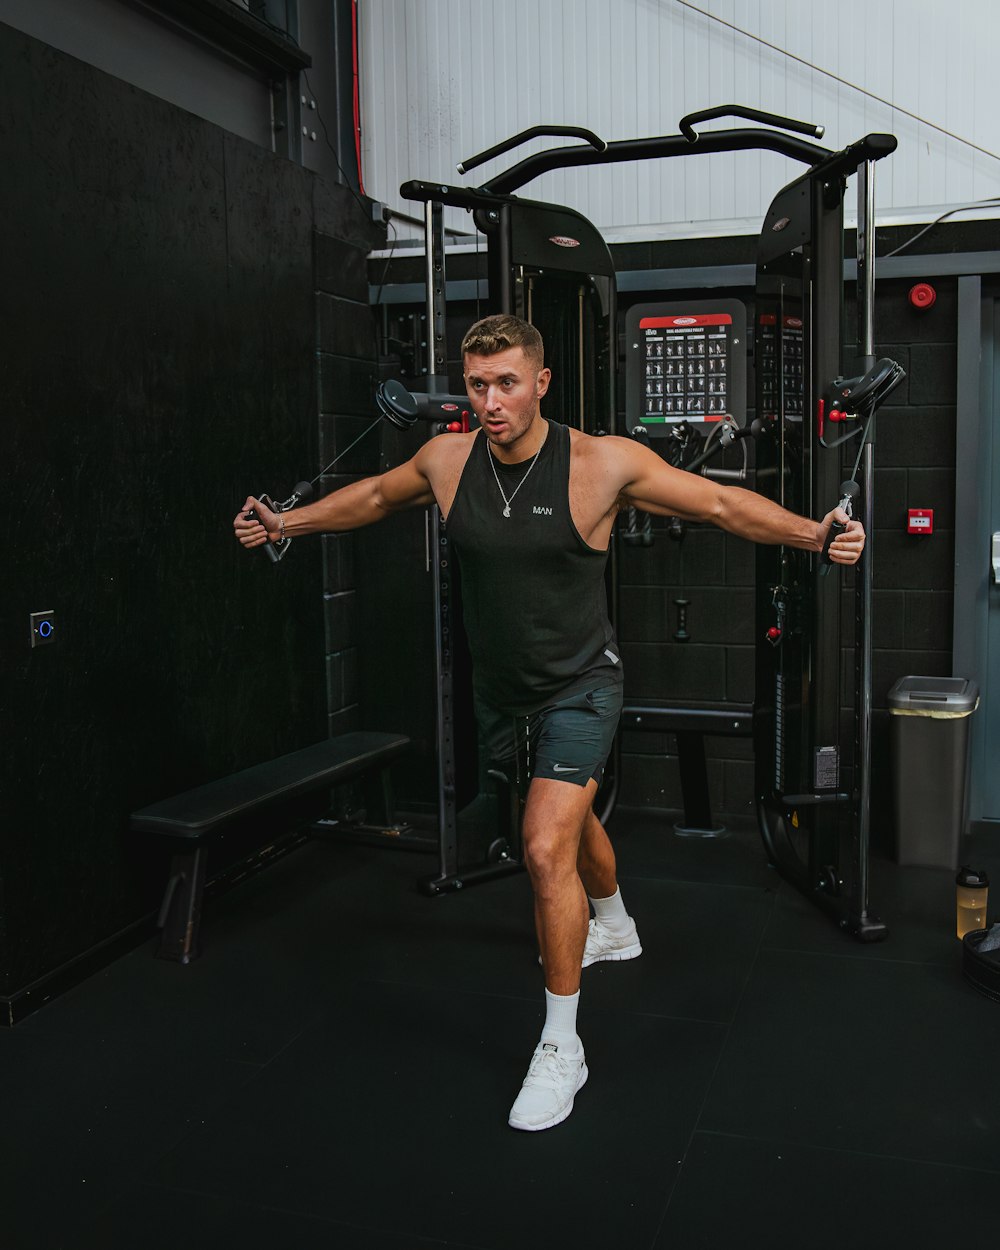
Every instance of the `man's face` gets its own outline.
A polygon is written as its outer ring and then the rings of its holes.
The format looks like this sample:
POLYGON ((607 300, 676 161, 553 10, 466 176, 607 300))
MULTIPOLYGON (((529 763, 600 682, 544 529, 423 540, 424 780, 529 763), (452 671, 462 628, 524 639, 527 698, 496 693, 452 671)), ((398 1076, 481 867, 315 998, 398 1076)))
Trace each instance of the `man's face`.
POLYGON ((464 378, 471 405, 490 442, 502 447, 510 446, 527 432, 539 411, 539 400, 546 393, 551 375, 547 368, 537 369, 521 347, 514 347, 490 356, 467 354, 464 360, 464 378))

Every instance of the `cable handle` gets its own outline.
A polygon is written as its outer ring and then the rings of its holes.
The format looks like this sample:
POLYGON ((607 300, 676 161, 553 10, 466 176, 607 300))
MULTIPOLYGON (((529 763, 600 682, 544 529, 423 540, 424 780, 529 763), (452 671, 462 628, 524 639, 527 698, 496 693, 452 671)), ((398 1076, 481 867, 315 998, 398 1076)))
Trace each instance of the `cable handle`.
MULTIPOLYGON (((288 498, 280 502, 274 501, 266 492, 256 496, 262 504, 275 514, 281 514, 294 508, 301 502, 308 502, 314 493, 312 483, 302 481, 297 484, 288 498)), ((269 538, 261 549, 266 557, 273 563, 280 561, 286 553, 291 542, 291 538, 283 538, 273 541, 269 538)), ((243 514, 244 520, 263 523, 256 509, 252 508, 243 514)))
MULTIPOLYGON (((860 495, 860 488, 856 481, 852 480, 843 481, 840 488, 841 495, 837 506, 845 512, 849 518, 853 516, 853 503, 860 495)), ((839 534, 844 532, 848 526, 834 519, 830 524, 826 537, 821 555, 821 559, 825 565, 830 566, 833 562, 829 553, 833 542, 839 534)))

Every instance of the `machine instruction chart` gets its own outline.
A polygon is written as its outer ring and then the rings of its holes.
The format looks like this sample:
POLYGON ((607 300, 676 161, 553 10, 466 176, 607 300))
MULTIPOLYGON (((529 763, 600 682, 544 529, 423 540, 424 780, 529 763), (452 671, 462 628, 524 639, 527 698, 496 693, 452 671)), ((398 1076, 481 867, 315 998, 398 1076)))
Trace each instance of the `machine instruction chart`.
POLYGON ((745 311, 743 305, 732 301, 722 302, 639 306, 630 310, 625 321, 629 346, 626 400, 628 430, 641 424, 653 438, 683 423, 706 426, 729 417, 743 425, 746 412, 745 349, 745 311))

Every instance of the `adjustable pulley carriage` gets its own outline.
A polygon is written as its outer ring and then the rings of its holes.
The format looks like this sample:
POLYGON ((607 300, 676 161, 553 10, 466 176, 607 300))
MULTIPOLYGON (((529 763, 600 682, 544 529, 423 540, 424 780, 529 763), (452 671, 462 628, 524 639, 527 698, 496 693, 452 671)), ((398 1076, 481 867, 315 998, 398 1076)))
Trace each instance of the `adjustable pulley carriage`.
POLYGON ((871 578, 874 532, 873 453, 876 409, 904 376, 896 362, 873 358, 873 163, 896 148, 893 137, 875 135, 821 162, 778 194, 766 217, 759 242, 755 309, 758 424, 756 489, 793 511, 817 518, 839 501, 864 521, 868 545, 854 576, 854 638, 842 639, 842 580, 817 555, 783 547, 756 548, 756 618, 755 781, 760 829, 769 857, 783 875, 861 941, 881 940, 887 932, 868 907, 871 761, 871 578), (846 176, 858 174, 858 351, 854 377, 843 377, 841 314, 844 286, 843 201, 846 176), (852 647, 853 679, 845 690, 843 659, 852 647))

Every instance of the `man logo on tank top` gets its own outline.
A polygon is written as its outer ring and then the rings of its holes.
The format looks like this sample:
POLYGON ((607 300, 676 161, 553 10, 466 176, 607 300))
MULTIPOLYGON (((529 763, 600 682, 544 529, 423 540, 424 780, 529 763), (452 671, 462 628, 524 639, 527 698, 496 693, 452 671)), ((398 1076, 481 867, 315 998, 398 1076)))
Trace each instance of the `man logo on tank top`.
POLYGON ((545 515, 550 516, 554 513, 552 507, 548 507, 537 505, 533 506, 533 515, 545 515))

